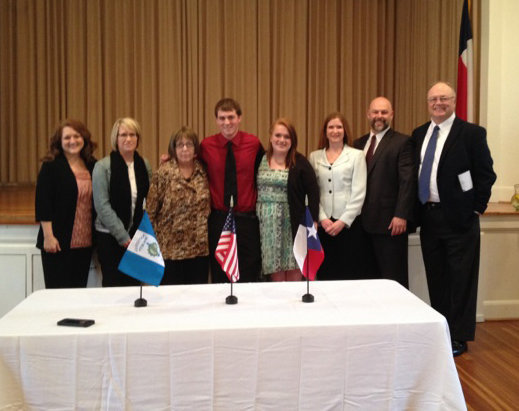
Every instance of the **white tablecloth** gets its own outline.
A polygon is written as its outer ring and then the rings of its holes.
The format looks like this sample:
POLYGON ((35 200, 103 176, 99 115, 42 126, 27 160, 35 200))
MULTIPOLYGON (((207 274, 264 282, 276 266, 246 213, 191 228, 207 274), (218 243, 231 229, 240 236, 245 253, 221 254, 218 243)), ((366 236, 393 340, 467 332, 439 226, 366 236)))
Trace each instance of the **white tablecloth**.
POLYGON ((34 293, 0 320, 0 409, 73 410, 327 410, 447 410, 466 409, 460 383, 452 356, 448 328, 443 317, 394 281, 361 281, 314 282, 309 285, 316 302, 302 304, 301 297, 306 291, 306 283, 279 283, 235 284, 234 291, 240 302, 233 306, 224 304, 230 286, 222 284, 191 286, 146 287, 142 290, 149 307, 135 308, 132 303, 138 296, 138 288, 44 290, 34 293), (90 318, 97 322, 90 328, 59 327, 56 322, 65 317, 90 318))

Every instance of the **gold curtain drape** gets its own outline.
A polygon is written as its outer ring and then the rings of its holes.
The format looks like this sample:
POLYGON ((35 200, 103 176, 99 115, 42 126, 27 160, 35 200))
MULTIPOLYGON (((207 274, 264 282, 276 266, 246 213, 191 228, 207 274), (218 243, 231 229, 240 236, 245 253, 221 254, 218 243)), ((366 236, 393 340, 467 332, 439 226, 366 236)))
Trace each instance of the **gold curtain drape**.
POLYGON ((0 0, 0 183, 34 182, 51 133, 62 119, 69 117, 84 121, 99 145, 96 154, 99 159, 110 151, 109 133, 116 117, 132 116, 142 124, 143 136, 139 150, 156 166, 160 153, 166 152, 170 134, 183 125, 190 125, 202 137, 216 132, 213 107, 222 96, 232 96, 240 102, 244 113, 242 129, 257 134, 266 145, 270 123, 279 115, 293 119, 299 134, 299 150, 305 154, 316 148, 321 121, 330 111, 342 111, 348 119, 353 137, 358 137, 369 130, 365 115, 368 102, 377 95, 385 95, 393 101, 395 110, 394 128, 407 133, 428 118, 424 95, 431 82, 440 79, 456 83, 458 40, 462 0, 84 0, 0 0))

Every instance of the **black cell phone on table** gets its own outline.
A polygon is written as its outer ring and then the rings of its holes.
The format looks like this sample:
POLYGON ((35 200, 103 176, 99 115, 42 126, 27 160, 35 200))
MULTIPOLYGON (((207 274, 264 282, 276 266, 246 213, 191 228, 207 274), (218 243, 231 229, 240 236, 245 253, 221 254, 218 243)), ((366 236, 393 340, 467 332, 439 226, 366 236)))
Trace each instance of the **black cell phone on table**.
POLYGON ((62 326, 82 327, 84 328, 89 327, 95 323, 95 320, 89 319, 67 318, 65 318, 57 322, 57 325, 62 326))

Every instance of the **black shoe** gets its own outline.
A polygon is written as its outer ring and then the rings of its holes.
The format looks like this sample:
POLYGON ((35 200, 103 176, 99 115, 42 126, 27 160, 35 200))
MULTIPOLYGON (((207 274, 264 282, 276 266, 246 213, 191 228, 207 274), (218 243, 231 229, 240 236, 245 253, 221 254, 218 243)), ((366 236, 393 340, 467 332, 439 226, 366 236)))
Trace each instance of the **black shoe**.
POLYGON ((460 355, 467 351, 467 344, 465 341, 461 341, 453 340, 452 343, 452 348, 453 356, 455 357, 460 355))

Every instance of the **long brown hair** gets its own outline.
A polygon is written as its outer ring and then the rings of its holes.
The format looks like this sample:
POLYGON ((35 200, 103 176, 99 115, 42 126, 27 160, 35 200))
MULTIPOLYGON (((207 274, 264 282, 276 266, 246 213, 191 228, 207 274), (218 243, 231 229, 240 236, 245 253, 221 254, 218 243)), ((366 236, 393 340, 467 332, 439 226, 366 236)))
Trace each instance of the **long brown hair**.
MULTIPOLYGON (((281 125, 285 127, 288 131, 289 136, 291 141, 291 146, 289 150, 285 159, 285 167, 290 168, 295 165, 295 161, 297 149, 297 140, 298 142, 297 134, 295 128, 289 119, 285 118, 279 118, 274 121, 269 130, 269 135, 271 136, 276 125, 281 125)), ((273 154, 273 149, 272 144, 269 136, 269 143, 268 148, 266 153, 267 157, 269 164, 273 154)))
POLYGON ((66 127, 70 127, 80 134, 83 139, 84 143, 82 150, 80 152, 80 156, 86 164, 87 163, 95 160, 93 153, 97 145, 96 143, 91 140, 91 134, 84 124, 78 120, 71 119, 67 119, 62 121, 50 139, 48 152, 42 160, 43 161, 53 161, 58 155, 63 155, 62 140, 63 129, 66 127))
POLYGON ((333 112, 328 115, 325 119, 322 127, 320 133, 318 149, 329 148, 329 141, 327 137, 327 127, 329 122, 334 119, 339 119, 343 126, 344 131, 343 144, 347 145, 352 146, 352 142, 350 138, 349 128, 349 124, 348 124, 346 119, 342 113, 338 112, 333 112))

